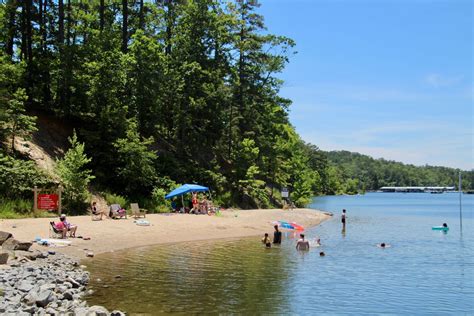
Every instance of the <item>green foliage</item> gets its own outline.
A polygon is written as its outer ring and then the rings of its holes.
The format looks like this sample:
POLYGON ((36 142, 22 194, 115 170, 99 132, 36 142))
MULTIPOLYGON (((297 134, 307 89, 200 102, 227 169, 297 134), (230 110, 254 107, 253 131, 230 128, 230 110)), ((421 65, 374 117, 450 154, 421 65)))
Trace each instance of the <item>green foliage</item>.
POLYGON ((128 208, 130 203, 126 197, 120 195, 107 192, 106 194, 105 192, 105 198, 106 200, 108 205, 114 204, 118 204, 122 207, 124 208, 128 208))
POLYGON ((25 139, 29 139, 32 133, 37 130, 35 125, 36 117, 27 115, 25 108, 25 103, 28 97, 27 96, 24 89, 18 89, 13 95, 11 99, 8 101, 8 105, 2 115, 2 119, 3 121, 0 127, 1 133, 10 137, 11 137, 12 150, 14 150, 14 145, 15 137, 22 137, 25 139))
POLYGON ((0 152, 0 195, 7 198, 30 197, 32 196, 32 190, 34 186, 40 187, 49 184, 51 180, 48 176, 37 168, 34 162, 17 159, 7 155, 5 155, 0 152))
POLYGON ((79 143, 75 131, 73 135, 69 140, 71 146, 62 159, 57 161, 57 171, 61 179, 61 182, 64 188, 64 193, 63 195, 65 208, 69 210, 69 212, 76 213, 84 212, 85 208, 85 204, 89 197, 88 188, 89 183, 94 177, 91 170, 86 169, 86 165, 92 160, 84 153, 85 147, 84 143, 79 143))
POLYGON ((136 122, 131 119, 128 123, 128 127, 125 138, 116 139, 114 145, 117 151, 117 159, 119 163, 118 172, 118 176, 123 186, 126 193, 134 193, 149 189, 152 185, 155 178, 154 160, 156 159, 156 153, 148 148, 153 142, 153 136, 147 139, 140 137, 137 128, 136 122))
MULTIPOLYGON (((375 159, 365 155, 343 151, 335 151, 326 153, 332 167, 329 168, 330 176, 328 193, 336 194, 339 193, 348 193, 352 194, 366 190, 377 190, 384 186, 453 186, 457 187, 459 170, 453 168, 429 166, 416 166, 383 159, 375 159)), ((463 173, 465 181, 462 186, 467 189, 473 185, 472 179, 474 171, 466 171, 463 173)))
POLYGON ((29 200, 21 199, 4 199, 0 205, 0 218, 5 219, 23 218, 32 216, 33 203, 33 199, 27 199, 29 200))
POLYGON ((171 211, 171 204, 170 200, 165 200, 165 196, 168 192, 168 191, 162 188, 161 188, 155 187, 152 192, 153 210, 155 212, 162 212, 166 209, 168 212, 171 211))

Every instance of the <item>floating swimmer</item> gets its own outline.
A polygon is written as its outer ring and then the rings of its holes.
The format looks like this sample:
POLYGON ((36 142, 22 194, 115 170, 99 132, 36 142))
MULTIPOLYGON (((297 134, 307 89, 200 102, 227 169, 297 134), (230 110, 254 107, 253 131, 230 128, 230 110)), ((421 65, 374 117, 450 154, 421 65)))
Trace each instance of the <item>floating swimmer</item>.
POLYGON ((390 245, 385 243, 381 243, 377 245, 379 248, 388 248, 392 246, 390 245))
POLYGON ((448 223, 443 223, 443 225, 441 226, 434 226, 433 225, 432 230, 440 230, 445 231, 445 232, 449 230, 449 228, 447 224, 448 223))

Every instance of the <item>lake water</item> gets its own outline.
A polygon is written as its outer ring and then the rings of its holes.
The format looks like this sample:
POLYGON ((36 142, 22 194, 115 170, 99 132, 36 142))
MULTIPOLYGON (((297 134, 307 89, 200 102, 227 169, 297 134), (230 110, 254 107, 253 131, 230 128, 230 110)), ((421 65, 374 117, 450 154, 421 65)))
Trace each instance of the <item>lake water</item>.
MULTIPOLYGON (((282 246, 264 249, 260 243, 260 237, 232 240, 184 243, 134 249, 96 256, 88 265, 92 277, 91 288, 96 292, 88 298, 89 304, 98 304, 132 313, 165 314, 175 312, 181 313, 294 314, 306 315, 319 313, 340 314, 474 314, 474 244, 473 221, 474 195, 463 195, 463 231, 461 235, 459 224, 459 195, 454 193, 436 194, 369 193, 361 196, 332 196, 315 198, 310 207, 336 213, 334 218, 304 232, 311 241, 320 236, 322 246, 301 254, 295 250, 295 237, 293 233, 285 232, 282 246), (343 207, 347 210, 347 226, 344 233, 341 228, 340 213, 343 207), (447 222, 450 228, 448 233, 430 230, 432 226, 438 225, 447 222), (375 245, 382 241, 392 246, 383 250, 375 245), (319 257, 319 251, 325 251, 326 257, 319 257)), ((268 233, 273 230, 269 224, 268 233)))

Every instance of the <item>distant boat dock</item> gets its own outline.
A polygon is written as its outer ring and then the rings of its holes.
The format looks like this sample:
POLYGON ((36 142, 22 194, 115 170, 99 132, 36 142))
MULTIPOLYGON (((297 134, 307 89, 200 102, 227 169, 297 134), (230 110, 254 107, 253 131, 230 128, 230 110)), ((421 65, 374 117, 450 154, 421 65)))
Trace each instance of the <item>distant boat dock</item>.
POLYGON ((452 192, 456 192, 456 190, 454 186, 450 187, 443 187, 439 186, 433 187, 425 186, 421 186, 399 187, 391 187, 385 186, 387 187, 381 187, 380 190, 382 192, 400 192, 421 193, 435 193, 452 192))

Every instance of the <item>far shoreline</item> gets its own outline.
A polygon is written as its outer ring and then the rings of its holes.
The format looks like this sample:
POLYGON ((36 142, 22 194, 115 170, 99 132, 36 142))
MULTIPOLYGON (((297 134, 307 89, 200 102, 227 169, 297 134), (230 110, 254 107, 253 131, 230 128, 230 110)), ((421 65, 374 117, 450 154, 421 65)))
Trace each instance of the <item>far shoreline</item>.
MULTIPOLYGON (((77 236, 89 237, 90 241, 79 238, 68 238, 72 246, 60 247, 47 247, 34 244, 33 248, 43 250, 53 250, 70 256, 80 260, 94 260, 86 257, 87 252, 95 255, 141 247, 187 242, 221 240, 257 236, 262 235, 266 232, 271 233, 273 229, 272 221, 282 220, 289 222, 295 222, 307 228, 313 227, 330 218, 330 213, 318 210, 305 208, 300 208, 289 211, 278 209, 230 210, 222 211, 221 217, 202 215, 180 214, 169 213, 161 214, 148 214, 146 218, 152 226, 137 226, 129 215, 128 219, 113 220, 105 218, 101 221, 92 221, 91 216, 71 216, 68 220, 73 224, 78 224, 77 236)), ((33 241, 36 237, 49 238, 49 222, 58 218, 29 218, 25 219, 9 219, 1 220, 0 231, 11 232, 15 239, 22 241, 33 241)))

